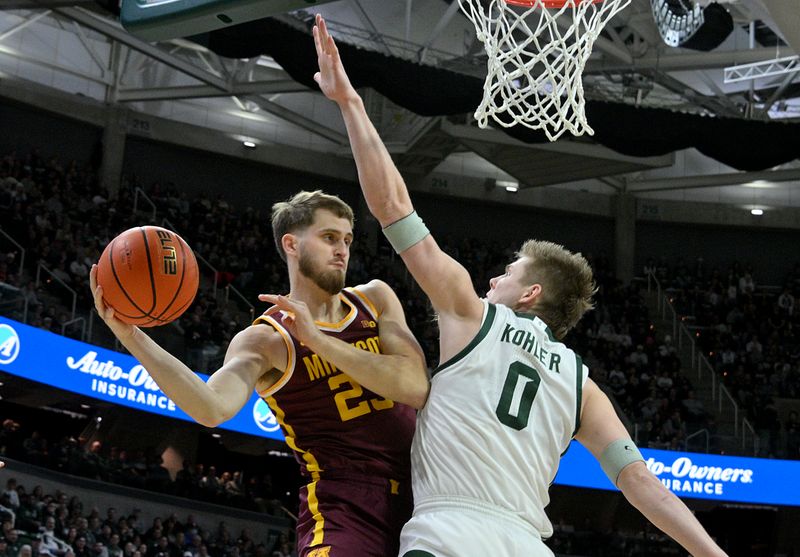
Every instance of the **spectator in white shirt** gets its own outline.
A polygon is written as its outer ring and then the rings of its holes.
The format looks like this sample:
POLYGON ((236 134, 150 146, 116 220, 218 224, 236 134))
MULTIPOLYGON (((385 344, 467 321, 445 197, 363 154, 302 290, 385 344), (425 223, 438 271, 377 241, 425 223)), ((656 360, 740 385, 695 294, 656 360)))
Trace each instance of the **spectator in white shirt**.
POLYGON ((782 293, 779 297, 777 302, 778 306, 785 315, 792 316, 794 308, 795 301, 794 297, 788 289, 784 288, 782 293))

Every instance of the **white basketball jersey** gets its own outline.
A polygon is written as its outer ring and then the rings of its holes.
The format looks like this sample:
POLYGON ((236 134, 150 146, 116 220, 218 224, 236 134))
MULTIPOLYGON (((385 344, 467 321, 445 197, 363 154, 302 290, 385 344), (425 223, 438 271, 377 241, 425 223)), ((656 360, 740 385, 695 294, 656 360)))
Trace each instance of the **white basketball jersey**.
POLYGON ((582 389, 589 372, 574 352, 558 341, 539 318, 514 313, 509 307, 484 302, 484 315, 480 331, 464 350, 435 370, 427 403, 419 414, 412 449, 413 490, 416 505, 427 501, 476 500, 510 511, 533 526, 544 539, 552 535, 552 526, 544 511, 549 501, 548 489, 556 474, 561 456, 566 450, 579 425, 582 389))

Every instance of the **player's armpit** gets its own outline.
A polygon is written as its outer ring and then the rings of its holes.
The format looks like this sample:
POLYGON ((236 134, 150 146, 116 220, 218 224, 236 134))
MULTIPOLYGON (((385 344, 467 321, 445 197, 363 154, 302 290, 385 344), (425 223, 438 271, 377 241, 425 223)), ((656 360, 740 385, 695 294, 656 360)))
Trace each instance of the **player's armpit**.
POLYGON ((483 304, 474 290, 469 272, 459 263, 444 252, 438 245, 432 236, 428 235, 425 239, 400 254, 409 271, 431 301, 436 312, 441 315, 480 322, 483 314, 483 304))

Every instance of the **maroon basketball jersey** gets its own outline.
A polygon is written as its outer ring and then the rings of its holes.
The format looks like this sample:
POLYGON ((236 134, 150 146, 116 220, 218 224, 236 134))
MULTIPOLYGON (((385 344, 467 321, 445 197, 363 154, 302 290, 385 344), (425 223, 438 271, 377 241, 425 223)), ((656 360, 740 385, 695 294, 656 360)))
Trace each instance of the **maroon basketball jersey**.
MULTIPOLYGON (((271 325, 283 336, 288 352, 287 368, 275 385, 259 394, 268 404, 282 427, 288 445, 292 448, 304 474, 314 479, 353 476, 371 476, 405 482, 410 476, 410 448, 415 426, 415 411, 410 407, 384 398, 362 387, 343 370, 338 369, 290 335, 282 325, 283 313, 279 312, 269 316, 262 315, 254 322, 271 325)), ((340 295, 340 300, 351 309, 339 323, 316 322, 320 330, 360 349, 381 353, 377 310, 366 296, 355 289, 347 288, 340 295)))

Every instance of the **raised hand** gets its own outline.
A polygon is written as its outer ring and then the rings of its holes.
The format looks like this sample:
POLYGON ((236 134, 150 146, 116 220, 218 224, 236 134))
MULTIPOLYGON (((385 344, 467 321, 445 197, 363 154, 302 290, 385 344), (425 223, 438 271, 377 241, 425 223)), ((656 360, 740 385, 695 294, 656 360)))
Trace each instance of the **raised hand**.
POLYGON ((317 326, 307 306, 304 302, 293 300, 285 296, 268 294, 262 294, 258 296, 259 300, 270 303, 275 305, 267 312, 267 316, 282 310, 286 312, 282 322, 291 335, 307 346, 313 348, 314 340, 323 335, 317 326))
POLYGON ((114 309, 106 304, 103 298, 103 289, 97 282, 97 265, 93 263, 90 273, 90 286, 94 301, 95 307, 99 315, 119 340, 123 341, 130 337, 135 333, 136 327, 125 323, 114 317, 114 309))
POLYGON ((328 32, 326 24, 321 15, 317 14, 312 32, 318 57, 319 71, 315 73, 314 79, 319 85, 326 97, 338 103, 344 102, 358 95, 351 84, 342 64, 337 47, 334 40, 328 32))

